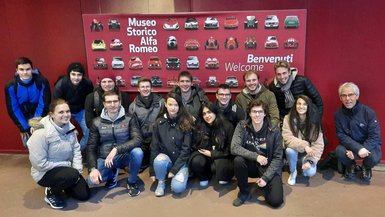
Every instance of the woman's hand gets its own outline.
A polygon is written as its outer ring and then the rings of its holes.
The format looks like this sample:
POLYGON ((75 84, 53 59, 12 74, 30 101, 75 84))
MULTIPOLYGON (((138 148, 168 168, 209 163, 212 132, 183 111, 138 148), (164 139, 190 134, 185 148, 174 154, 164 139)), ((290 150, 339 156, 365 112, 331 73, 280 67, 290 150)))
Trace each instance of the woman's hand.
POLYGON ((302 166, 302 170, 304 171, 310 168, 311 166, 312 165, 308 162, 304 163, 302 166))
POLYGON ((211 157, 211 152, 208 150, 204 149, 200 149, 197 151, 203 155, 208 156, 206 157, 211 157))
POLYGON ((306 145, 305 150, 308 156, 313 157, 315 156, 315 152, 311 147, 307 146, 306 145))

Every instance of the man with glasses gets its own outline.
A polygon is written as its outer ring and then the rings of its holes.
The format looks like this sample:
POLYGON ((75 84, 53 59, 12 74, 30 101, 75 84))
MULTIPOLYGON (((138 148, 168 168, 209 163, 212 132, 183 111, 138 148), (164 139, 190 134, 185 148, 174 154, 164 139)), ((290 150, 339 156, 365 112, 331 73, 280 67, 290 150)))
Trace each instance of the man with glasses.
POLYGON ((142 140, 140 130, 136 116, 125 114, 125 110, 122 105, 119 93, 115 92, 105 92, 102 98, 104 107, 100 116, 93 120, 90 130, 89 142, 87 146, 88 162, 90 173, 86 180, 90 186, 94 186, 106 182, 105 187, 111 189, 117 186, 119 169, 129 165, 129 173, 127 184, 128 194, 133 197, 139 195, 140 191, 138 185, 138 173, 142 162, 143 152, 140 148, 140 144, 142 140))
POLYGON ((358 101, 360 93, 358 86, 350 81, 340 85, 338 92, 343 106, 335 112, 334 116, 337 136, 340 142, 336 149, 338 160, 346 167, 344 175, 346 179, 350 180, 355 178, 356 160, 362 160, 362 173, 360 177, 364 182, 370 182, 372 175, 372 168, 380 162, 382 153, 381 150, 382 140, 381 142, 380 128, 376 114, 372 109, 358 101))
POLYGON ((238 122, 244 119, 245 118, 245 114, 242 108, 235 104, 231 101, 232 96, 230 88, 227 84, 220 84, 216 92, 216 104, 224 118, 225 118, 232 123, 235 128, 238 123, 238 122))
POLYGON ((152 136, 153 126, 157 117, 163 109, 164 105, 164 100, 160 94, 151 92, 153 91, 151 80, 147 78, 141 78, 138 82, 138 88, 139 94, 129 106, 129 113, 137 116, 143 139, 141 144, 141 148, 144 153, 142 164, 141 171, 148 167, 150 159, 150 147, 152 136))

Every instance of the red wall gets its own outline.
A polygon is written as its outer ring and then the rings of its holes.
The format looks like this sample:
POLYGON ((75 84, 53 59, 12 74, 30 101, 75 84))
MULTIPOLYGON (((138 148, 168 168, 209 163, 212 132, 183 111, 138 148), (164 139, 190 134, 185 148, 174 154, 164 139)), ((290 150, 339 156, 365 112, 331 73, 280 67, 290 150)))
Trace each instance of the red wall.
MULTIPOLYGON (((385 115, 382 111, 384 107, 378 99, 385 97, 385 92, 380 89, 381 82, 385 80, 385 74, 380 64, 385 54, 385 35, 383 13, 385 6, 385 1, 381 0, 366 1, 362 0, 340 1, 332 0, 188 0, 175 0, 175 12, 220 11, 253 10, 307 9, 307 33, 306 66, 305 75, 309 77, 321 93, 325 104, 324 123, 329 141, 328 150, 334 148, 338 142, 334 134, 333 112, 341 105, 336 91, 339 84, 346 81, 352 81, 358 84, 361 90, 360 101, 376 110, 382 129, 384 129, 385 115)), ((0 34, 0 63, 3 71, 0 75, 0 82, 4 85, 12 76, 15 70, 14 60, 20 56, 30 57, 34 63, 53 84, 59 74, 64 73, 67 65, 73 61, 79 61, 86 64, 83 29, 81 15, 85 13, 122 13, 122 7, 117 12, 116 5, 123 1, 77 0, 55 1, 49 0, 22 0, 12 1, 0 0, 0 34)), ((17 129, 9 117, 6 111, 5 103, 1 103, 0 114, 3 121, 0 127, 1 136, 0 147, 0 152, 25 152, 22 147, 17 129)), ((0 92, 0 102, 5 102, 4 91, 0 92)), ((123 5, 128 5, 129 1, 125 0, 123 5)), ((384 133, 381 138, 385 141, 384 133)))

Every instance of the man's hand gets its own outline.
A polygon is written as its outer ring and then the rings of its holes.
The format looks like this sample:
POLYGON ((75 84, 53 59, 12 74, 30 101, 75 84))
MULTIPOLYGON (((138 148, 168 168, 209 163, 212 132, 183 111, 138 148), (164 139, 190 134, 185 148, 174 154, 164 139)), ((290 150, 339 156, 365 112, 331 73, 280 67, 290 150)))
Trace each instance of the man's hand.
POLYGON ((350 160, 354 160, 354 155, 352 151, 348 150, 346 151, 346 155, 350 160))
POLYGON ((267 165, 268 161, 268 158, 265 157, 261 155, 258 155, 257 157, 257 161, 260 165, 265 166, 263 165, 267 165))
POLYGON ((370 152, 365 148, 361 148, 358 153, 358 155, 362 158, 368 157, 370 154, 370 152))
POLYGON ((113 148, 108 155, 105 160, 105 167, 110 168, 113 166, 113 160, 115 156, 117 153, 117 149, 115 148, 113 148))
POLYGON ((96 185, 100 184, 100 183, 102 179, 102 177, 98 169, 94 168, 91 171, 90 176, 89 174, 91 182, 96 185))
POLYGON ((259 187, 265 187, 267 183, 261 178, 258 178, 256 182, 259 187))

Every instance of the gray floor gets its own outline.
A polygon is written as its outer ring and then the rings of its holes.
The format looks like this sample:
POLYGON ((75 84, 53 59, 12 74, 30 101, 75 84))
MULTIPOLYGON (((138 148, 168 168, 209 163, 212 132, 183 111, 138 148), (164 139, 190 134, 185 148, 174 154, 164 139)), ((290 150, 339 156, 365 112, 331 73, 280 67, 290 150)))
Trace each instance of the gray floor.
MULTIPOLYGON (((315 216, 327 217, 331 216, 346 217, 351 216, 374 217, 385 217, 385 172, 380 168, 375 171, 370 186, 361 183, 344 181, 339 174, 330 169, 319 173, 308 182, 303 178, 299 178, 300 183, 295 186, 284 185, 285 203, 280 209, 272 209, 264 204, 260 191, 253 184, 253 199, 241 207, 235 208, 231 204, 237 193, 236 182, 224 187, 213 183, 206 189, 200 189, 197 180, 192 180, 186 193, 179 196, 172 196, 168 190, 166 196, 161 198, 156 198, 153 192, 155 188, 146 171, 139 176, 144 184, 143 191, 138 197, 132 198, 127 195, 125 188, 125 179, 127 175, 121 171, 119 187, 107 192, 104 188, 93 189, 93 195, 90 201, 81 203, 71 199, 67 200, 67 209, 57 211, 48 207, 43 200, 43 189, 34 183, 30 175, 30 166, 27 155, 0 155, 1 196, 0 203, 0 216, 5 217, 40 216, 38 217, 51 216, 58 217, 62 216, 107 217, 123 216, 152 217, 219 216, 223 217, 228 216, 256 216, 265 217, 283 216, 287 217, 294 216, 308 217, 315 216)), ((285 184, 288 173, 284 171, 283 178, 285 184)))

